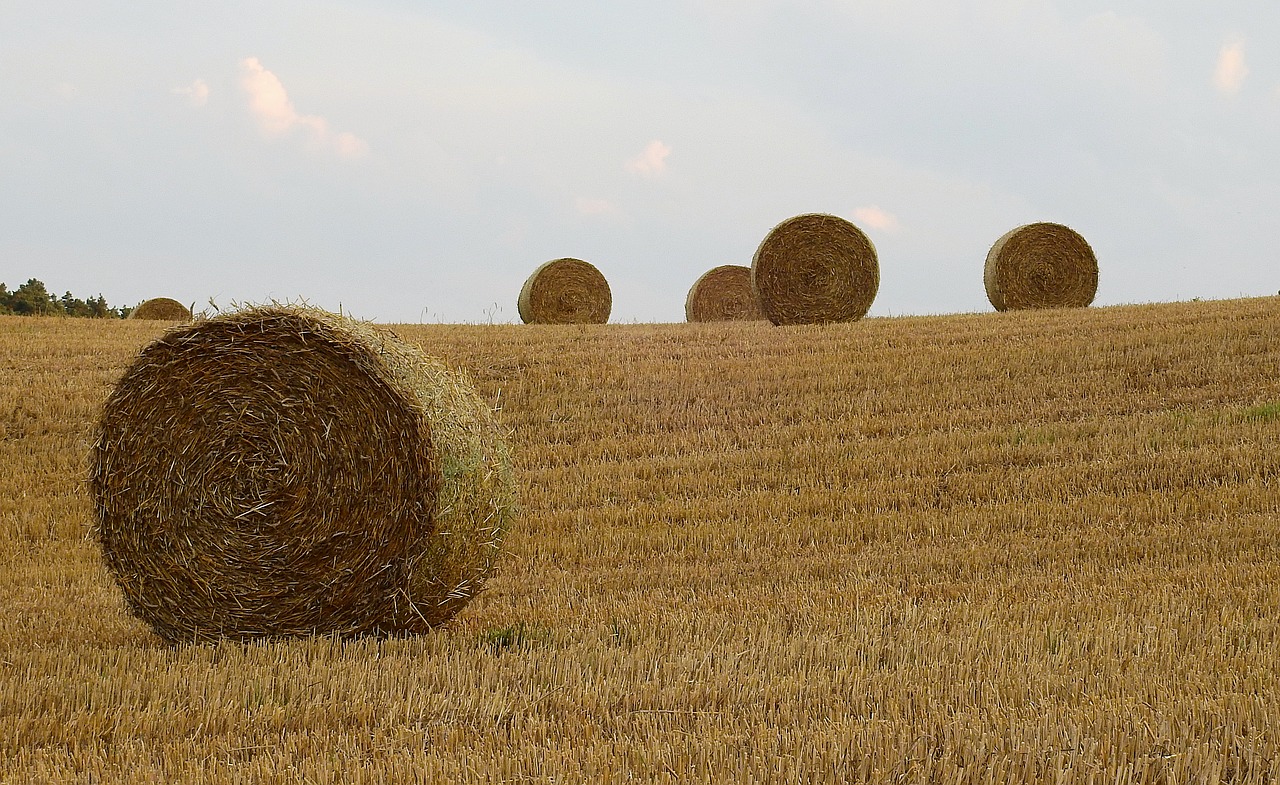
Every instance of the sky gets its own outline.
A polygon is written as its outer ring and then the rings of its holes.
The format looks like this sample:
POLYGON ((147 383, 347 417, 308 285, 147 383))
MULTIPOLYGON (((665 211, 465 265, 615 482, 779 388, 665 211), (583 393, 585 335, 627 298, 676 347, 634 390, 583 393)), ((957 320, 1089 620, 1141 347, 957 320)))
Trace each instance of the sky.
POLYGON ((120 3, 0 0, 0 279, 12 289, 34 276, 56 294, 102 295, 114 306, 165 295, 197 307, 297 300, 379 322, 518 323, 517 298, 524 280, 544 261, 567 256, 591 261, 610 282, 613 323, 683 322, 685 294, 700 275, 719 264, 747 264, 770 228, 793 215, 818 211, 851 219, 875 242, 882 277, 870 317, 991 311, 981 279, 986 252, 1006 230, 1039 220, 1067 224, 1089 240, 1099 260, 1097 305, 1276 295, 1280 286, 1280 4, 1273 1, 1131 0, 651 0, 632 2, 344 1, 179 3, 155 0, 120 3))

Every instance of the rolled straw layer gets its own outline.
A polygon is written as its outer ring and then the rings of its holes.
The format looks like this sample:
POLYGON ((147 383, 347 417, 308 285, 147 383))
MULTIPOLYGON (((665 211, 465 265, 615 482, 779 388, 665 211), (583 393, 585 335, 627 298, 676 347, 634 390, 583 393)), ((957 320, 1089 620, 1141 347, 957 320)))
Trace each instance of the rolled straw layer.
POLYGON ((1094 300, 1098 284, 1098 264, 1092 248, 1082 236, 1066 226, 1054 223, 1035 223, 1015 228, 998 239, 987 254, 984 270, 984 282, 989 301, 999 311, 1042 308, 1086 307, 1094 300))
POLYGON ((524 323, 562 324, 602 324, 607 322, 611 311, 611 292, 607 281, 597 268, 587 262, 572 258, 562 258, 547 262, 537 268, 524 284, 518 298, 518 311, 524 323))
POLYGON ((509 454, 491 411, 463 379, 389 332, 315 309, 277 306, 251 309, 172 328, 141 352, 121 377, 104 407, 90 461, 96 537, 131 610, 169 641, 317 634, 353 635, 422 632, 448 619, 479 591, 490 574, 515 501, 509 454))
POLYGON ((687 296, 685 306, 687 322, 699 322, 764 319, 764 315, 751 284, 751 271, 749 267, 738 265, 723 265, 714 268, 703 274, 692 286, 687 296))
POLYGON ((189 321, 192 317, 190 309, 181 303, 171 298, 160 297, 146 300, 130 312, 128 318, 132 319, 166 321, 189 321))
POLYGON ((836 216, 821 214, 805 214, 788 219, 774 228, 758 247, 751 268, 752 283, 766 317, 775 325, 785 325, 853 321, 863 317, 875 299, 879 282, 879 269, 876 251, 870 239, 852 223, 836 216))

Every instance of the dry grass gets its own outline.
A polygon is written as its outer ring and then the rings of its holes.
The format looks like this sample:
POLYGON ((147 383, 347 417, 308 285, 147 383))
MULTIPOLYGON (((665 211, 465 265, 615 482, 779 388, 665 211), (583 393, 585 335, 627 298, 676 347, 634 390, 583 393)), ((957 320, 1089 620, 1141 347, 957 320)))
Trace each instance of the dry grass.
POLYGON ((8 781, 346 782, 454 781, 1267 783, 1280 779, 1280 449, 1280 299, 893 319, 776 330, 763 323, 652 326, 412 327, 401 334, 475 373, 477 386, 512 432, 525 511, 491 587, 441 632, 405 640, 340 642, 328 639, 168 648, 129 615, 87 534, 92 511, 82 481, 94 416, 130 356, 161 329, 148 323, 0 318, 0 350, 7 372, 0 399, 0 771, 8 781))

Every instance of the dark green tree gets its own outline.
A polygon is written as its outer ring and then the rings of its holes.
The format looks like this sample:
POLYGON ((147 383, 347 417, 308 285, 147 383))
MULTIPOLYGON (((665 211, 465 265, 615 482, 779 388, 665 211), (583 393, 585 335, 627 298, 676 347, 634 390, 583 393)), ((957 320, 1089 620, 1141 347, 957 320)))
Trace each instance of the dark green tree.
POLYGON ((14 291, 9 291, 5 283, 0 283, 0 315, 62 315, 91 318, 126 318, 131 311, 130 307, 110 307, 101 293, 84 301, 68 291, 60 299, 50 294, 43 282, 33 278, 14 291))
POLYGON ((10 308, 14 313, 21 315, 49 315, 63 312, 61 306, 48 292, 44 284, 39 280, 32 278, 18 288, 11 297, 10 308))
POLYGON ((74 317, 87 317, 91 316, 90 308, 86 302, 78 298, 76 298, 68 291, 61 297, 59 302, 61 309, 66 315, 74 317))
POLYGON ((89 311, 89 316, 95 318, 122 318, 119 314, 113 311, 108 305, 103 295, 101 293, 95 298, 90 298, 86 301, 86 305, 89 311))

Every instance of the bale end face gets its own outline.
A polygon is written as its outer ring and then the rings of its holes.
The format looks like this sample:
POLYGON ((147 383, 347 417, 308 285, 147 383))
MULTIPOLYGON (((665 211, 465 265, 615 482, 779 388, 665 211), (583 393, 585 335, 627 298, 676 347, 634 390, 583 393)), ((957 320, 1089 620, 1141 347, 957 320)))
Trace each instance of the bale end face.
POLYGON ((703 274, 692 286, 687 296, 685 306, 687 322, 698 322, 746 320, 760 320, 765 318, 751 283, 751 269, 740 265, 723 265, 714 268, 703 274))
POLYGON ((183 641, 315 634, 360 635, 424 631, 450 617, 481 587, 493 568, 496 544, 512 513, 514 496, 509 455, 490 410, 462 379, 390 333, 315 309, 279 306, 246 310, 171 329, 141 352, 119 381, 104 406, 90 460, 96 538, 130 608, 167 641, 183 641), (431 570, 440 580, 423 582, 422 570, 431 570))
POLYGON ((756 251, 751 268, 751 280, 765 316, 775 325, 807 324, 855 321, 863 317, 869 309, 878 291, 879 269, 876 251, 870 239, 852 223, 836 216, 821 214, 804 214, 784 221, 769 233, 756 251))
POLYGON ((607 322, 611 311, 611 292, 607 281, 597 268, 587 262, 572 258, 562 258, 547 262, 537 268, 526 281, 519 295, 518 308, 522 321, 528 324, 602 324, 607 322))
POLYGON ((1092 248, 1080 234, 1061 224, 1042 222, 1017 227, 999 238, 988 252, 984 268, 984 284, 990 303, 999 311, 1027 309, 1085 307, 1091 304, 1096 294, 1098 283, 1098 264, 1092 248))

